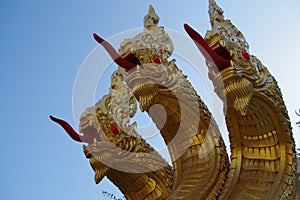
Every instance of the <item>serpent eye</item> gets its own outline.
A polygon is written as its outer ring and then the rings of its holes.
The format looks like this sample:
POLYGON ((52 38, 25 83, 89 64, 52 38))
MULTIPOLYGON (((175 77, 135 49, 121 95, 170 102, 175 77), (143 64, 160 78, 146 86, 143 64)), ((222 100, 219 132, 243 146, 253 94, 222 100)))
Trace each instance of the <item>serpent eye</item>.
POLYGON ((249 61, 250 60, 250 56, 248 52, 246 51, 242 51, 241 53, 243 57, 244 58, 249 61))
POLYGON ((154 55, 153 57, 152 55, 152 61, 157 64, 161 64, 161 60, 158 56, 154 55))
POLYGON ((119 129, 116 125, 112 125, 110 128, 111 132, 114 134, 119 134, 120 133, 119 129))

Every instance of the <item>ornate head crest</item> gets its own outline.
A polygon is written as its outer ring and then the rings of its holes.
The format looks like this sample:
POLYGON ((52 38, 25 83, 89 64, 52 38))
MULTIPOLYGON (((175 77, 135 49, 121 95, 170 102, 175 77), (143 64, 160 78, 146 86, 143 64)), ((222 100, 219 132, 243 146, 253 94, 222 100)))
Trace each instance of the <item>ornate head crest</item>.
POLYGON ((160 19, 155 12, 154 8, 150 5, 148 13, 144 18, 144 32, 140 33, 131 39, 126 39, 121 45, 119 51, 123 58, 129 58, 133 56, 138 59, 141 64, 149 63, 153 62, 157 63, 166 61, 167 58, 171 55, 174 50, 173 43, 168 35, 165 31, 163 27, 157 25, 160 19))
POLYGON ((152 5, 151 6, 150 4, 148 13, 144 18, 144 27, 148 27, 146 28, 153 27, 157 27, 158 23, 160 19, 158 15, 156 14, 154 9, 152 5))
POLYGON ((225 20, 223 14, 223 10, 218 6, 214 0, 209 0, 209 12, 211 27, 212 25, 212 30, 207 32, 207 34, 205 38, 206 40, 213 49, 215 44, 218 40, 222 45, 226 46, 226 45, 230 46, 234 45, 235 47, 248 52, 249 46, 245 38, 241 32, 232 24, 230 20, 225 20))

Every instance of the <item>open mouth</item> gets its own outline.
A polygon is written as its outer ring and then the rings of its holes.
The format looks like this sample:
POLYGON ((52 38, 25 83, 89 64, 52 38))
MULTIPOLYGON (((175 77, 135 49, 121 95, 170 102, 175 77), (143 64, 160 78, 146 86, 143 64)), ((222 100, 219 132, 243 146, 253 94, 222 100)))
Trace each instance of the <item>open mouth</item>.
POLYGON ((81 135, 76 132, 71 126, 69 123, 61 119, 57 118, 53 116, 50 116, 50 119, 60 125, 67 133, 72 139, 78 142, 91 144, 92 143, 96 140, 100 140, 100 138, 96 130, 90 126, 90 124, 84 128, 85 129, 81 131, 85 133, 86 134, 81 135), (89 127, 88 129, 86 128, 89 127), (86 131, 87 130, 89 131, 86 131))
POLYGON ((95 140, 100 141, 100 139, 99 135, 97 131, 92 125, 90 122, 91 121, 88 121, 84 123, 80 123, 80 130, 78 130, 82 133, 83 133, 84 136, 88 136, 95 139, 95 140))
MULTIPOLYGON (((226 49, 218 43, 217 43, 216 47, 212 47, 212 49, 216 54, 225 59, 229 61, 231 60, 231 58, 230 53, 226 50, 228 49, 226 49)), ((219 72, 221 72, 225 69, 228 68, 223 66, 223 68, 219 67, 218 66, 217 64, 216 66, 219 72)))
MULTIPOLYGON (((217 79, 221 79, 220 81, 224 82, 224 80, 230 77, 234 74, 234 69, 230 64, 229 66, 219 65, 215 63, 208 63, 209 69, 209 73, 208 75, 211 80, 217 79)), ((214 43, 216 44, 210 45, 212 49, 216 54, 230 62, 231 58, 230 54, 227 50, 227 49, 222 46, 219 42, 214 43)))
POLYGON ((230 61, 231 59, 230 53, 222 46, 218 40, 212 40, 209 45, 199 33, 198 33, 192 28, 189 25, 185 24, 184 27, 186 31, 193 40, 200 51, 206 59, 208 63, 215 73, 220 72, 230 67, 231 65, 230 61))
POLYGON ((122 56, 124 60, 129 61, 127 62, 133 63, 137 65, 141 65, 140 61, 139 60, 134 54, 130 53, 124 56, 122 56))

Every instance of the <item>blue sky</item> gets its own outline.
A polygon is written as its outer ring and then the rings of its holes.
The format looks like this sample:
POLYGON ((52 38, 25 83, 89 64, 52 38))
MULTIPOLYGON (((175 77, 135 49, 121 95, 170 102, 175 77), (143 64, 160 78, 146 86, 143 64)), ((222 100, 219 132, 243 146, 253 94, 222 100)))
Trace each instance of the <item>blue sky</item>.
MULTIPOLYGON (((109 38, 122 32, 142 27, 144 15, 148 12, 148 6, 152 4, 161 18, 160 25, 185 34, 183 30, 183 23, 187 22, 204 35, 209 26, 206 0, 192 0, 187 3, 180 1, 142 1, 138 0, 118 1, 102 1, 98 0, 82 1, 58 0, 46 1, 29 0, 25 1, 12 1, 3 1, 0 7, 1 39, 0 49, 1 53, 0 65, 2 69, 0 76, 0 89, 2 96, 0 107, 2 112, 1 123, 3 142, 0 148, 1 164, 1 199, 102 199, 101 190, 116 191, 106 182, 96 186, 93 180, 93 173, 82 151, 82 145, 74 142, 56 125, 50 122, 48 115, 53 114, 68 120, 75 126, 77 119, 73 120, 72 98, 74 84, 80 67, 84 60, 96 46, 96 42, 92 39, 92 33, 97 32, 105 38, 109 38)), ((300 32, 300 2, 296 0, 281 1, 277 0, 255 0, 243 2, 236 0, 218 2, 224 10, 226 15, 244 34, 250 46, 250 53, 254 54, 268 67, 279 83, 291 118, 297 145, 300 146, 300 129, 294 125, 300 118, 295 115, 295 110, 300 108, 299 80, 300 72, 299 60, 300 32)), ((105 80, 106 76, 97 94, 105 93, 110 84, 105 80)), ((189 70, 185 70, 190 77, 189 70)))

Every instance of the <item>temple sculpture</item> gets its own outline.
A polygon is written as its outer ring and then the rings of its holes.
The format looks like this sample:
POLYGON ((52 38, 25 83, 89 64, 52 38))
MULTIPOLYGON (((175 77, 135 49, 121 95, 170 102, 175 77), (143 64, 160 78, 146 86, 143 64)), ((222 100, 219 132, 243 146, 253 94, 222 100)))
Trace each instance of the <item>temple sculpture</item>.
POLYGON ((52 116, 51 119, 61 125, 74 140, 85 143, 84 152, 95 172, 95 180, 98 184, 106 175, 123 193, 125 198, 137 200, 146 199, 185 199, 189 200, 242 199, 296 199, 297 161, 294 141, 289 117, 279 88, 275 79, 259 59, 249 52, 249 45, 243 35, 229 20, 224 18, 223 11, 214 0, 209 0, 209 12, 211 27, 204 38, 190 26, 185 23, 184 28, 206 60, 210 78, 215 92, 224 104, 224 114, 229 134, 231 153, 227 152, 222 136, 216 122, 206 105, 187 78, 176 64, 176 60, 169 60, 175 48, 173 42, 163 27, 158 25, 160 19, 151 5, 148 13, 144 18, 144 30, 131 39, 125 39, 121 44, 118 52, 106 41, 95 33, 94 39, 103 46, 119 67, 111 76, 111 87, 108 94, 103 97, 93 106, 87 109, 81 116, 79 129, 80 135, 65 121, 52 116), (158 127, 170 154, 172 166, 167 163, 156 150, 147 143, 136 130, 137 124, 129 124, 137 109, 137 100, 141 111, 146 112, 158 127))

